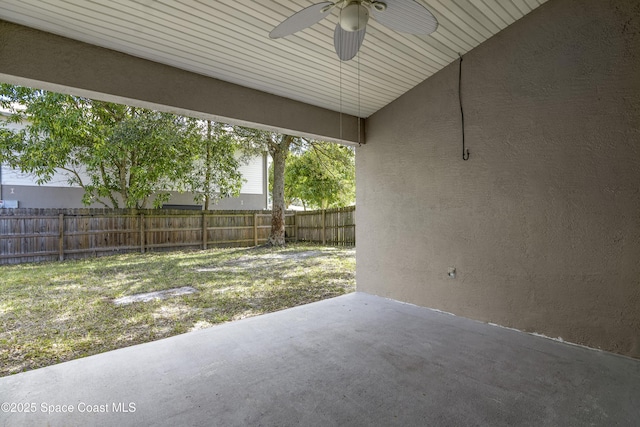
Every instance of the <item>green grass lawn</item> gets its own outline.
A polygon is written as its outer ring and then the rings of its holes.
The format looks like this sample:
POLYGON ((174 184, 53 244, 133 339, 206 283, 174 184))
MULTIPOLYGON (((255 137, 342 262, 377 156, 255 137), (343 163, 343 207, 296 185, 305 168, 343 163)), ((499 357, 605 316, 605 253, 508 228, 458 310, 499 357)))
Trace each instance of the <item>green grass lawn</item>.
POLYGON ((205 251, 118 255, 80 261, 0 266, 0 377, 98 353, 212 326, 218 323, 236 320, 341 295, 355 290, 355 249, 337 248, 296 244, 281 249, 261 248, 214 249, 205 251), (196 289, 196 293, 159 300, 117 306, 112 300, 125 296, 180 287, 190 286, 196 289))

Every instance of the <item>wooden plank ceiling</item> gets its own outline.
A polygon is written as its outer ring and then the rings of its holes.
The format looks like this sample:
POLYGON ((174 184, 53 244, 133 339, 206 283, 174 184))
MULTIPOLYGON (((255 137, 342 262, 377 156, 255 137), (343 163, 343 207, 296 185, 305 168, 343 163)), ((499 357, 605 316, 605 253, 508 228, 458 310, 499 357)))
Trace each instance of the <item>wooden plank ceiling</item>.
POLYGON ((333 33, 337 20, 336 12, 312 27, 282 39, 271 40, 267 34, 280 22, 297 11, 317 2, 313 0, 108 0, 0 0, 0 19, 13 22, 267 92, 337 111, 364 117, 369 116, 456 59, 534 9, 547 0, 418 0, 434 14, 440 24, 436 32, 428 36, 418 36, 395 33, 371 19, 363 46, 358 57, 348 62, 339 62, 333 48, 333 33))

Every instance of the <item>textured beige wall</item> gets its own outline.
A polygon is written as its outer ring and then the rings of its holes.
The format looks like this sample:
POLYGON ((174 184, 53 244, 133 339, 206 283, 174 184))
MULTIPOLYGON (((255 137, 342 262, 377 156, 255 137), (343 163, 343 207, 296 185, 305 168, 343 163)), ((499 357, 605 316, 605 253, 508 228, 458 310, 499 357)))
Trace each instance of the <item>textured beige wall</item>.
POLYGON ((341 120, 339 113, 175 68, 0 20, 0 82, 25 85, 109 101, 150 108, 198 117, 306 136, 336 140, 340 138, 340 122, 343 126, 342 135, 346 142, 364 141, 364 127, 360 128, 362 135, 358 140, 358 120, 353 116, 343 115, 341 120))
POLYGON ((461 161, 461 132, 457 90, 458 66, 455 62, 367 120, 368 144, 357 151, 357 277, 359 290, 438 309, 469 317, 640 358, 640 2, 620 0, 552 0, 469 53, 463 60, 463 102, 465 109, 467 145, 471 152, 470 161, 461 161), (456 279, 446 277, 449 266, 457 267, 456 279))

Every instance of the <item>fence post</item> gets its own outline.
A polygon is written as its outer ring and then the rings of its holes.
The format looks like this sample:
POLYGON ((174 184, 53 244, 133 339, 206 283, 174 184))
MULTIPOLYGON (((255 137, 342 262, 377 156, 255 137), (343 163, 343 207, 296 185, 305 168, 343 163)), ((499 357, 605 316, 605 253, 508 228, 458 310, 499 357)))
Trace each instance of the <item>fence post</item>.
POLYGON ((321 222, 322 220, 322 244, 325 245, 326 243, 326 210, 324 209, 322 209, 321 222))
POLYGON ((298 213, 297 210, 294 214, 294 231, 295 241, 297 244, 298 240, 298 213))
POLYGON ((62 261, 64 260, 64 213, 60 213, 62 214, 59 214, 59 260, 62 261))
POLYGON ((203 250, 206 250, 207 248, 208 233, 207 224, 206 212, 203 212, 202 217, 202 242, 203 250))
POLYGON ((258 214, 255 212, 254 211, 253 218, 253 226, 254 242, 254 246, 258 246, 258 228, 257 224, 258 214))
POLYGON ((144 214, 140 213, 140 237, 141 253, 145 253, 145 219, 144 214))

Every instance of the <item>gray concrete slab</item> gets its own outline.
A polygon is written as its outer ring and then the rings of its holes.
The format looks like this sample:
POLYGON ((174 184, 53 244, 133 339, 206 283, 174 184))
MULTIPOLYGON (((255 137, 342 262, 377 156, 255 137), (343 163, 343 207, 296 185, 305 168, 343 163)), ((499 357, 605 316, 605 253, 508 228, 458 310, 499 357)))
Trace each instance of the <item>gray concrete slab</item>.
POLYGON ((1 426, 49 425, 53 426, 118 425, 214 426, 241 425, 277 426, 380 425, 533 425, 537 426, 636 425, 640 422, 640 361, 577 347, 361 293, 341 297, 73 361, 0 379, 0 402, 13 402, 22 413, 0 413, 1 426), (59 413, 64 408, 49 405, 67 405, 74 413, 59 413), (24 413, 24 404, 32 404, 33 413, 24 413))

